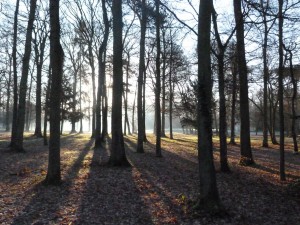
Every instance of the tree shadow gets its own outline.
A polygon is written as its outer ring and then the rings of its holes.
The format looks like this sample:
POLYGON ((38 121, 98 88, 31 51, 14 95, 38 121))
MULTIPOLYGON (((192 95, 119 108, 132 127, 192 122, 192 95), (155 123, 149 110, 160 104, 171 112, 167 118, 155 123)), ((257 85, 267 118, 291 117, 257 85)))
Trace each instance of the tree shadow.
POLYGON ((93 156, 90 163, 90 169, 89 174, 79 208, 78 217, 76 224, 112 224, 110 225, 119 224, 154 224, 146 206, 143 201, 135 184, 133 176, 133 168, 115 167, 110 166, 107 164, 109 157, 109 147, 110 139, 101 148, 94 149, 93 156))
MULTIPOLYGON (((71 194, 76 186, 75 181, 79 175, 79 171, 84 167, 84 159, 90 150, 93 143, 92 139, 91 141, 87 142, 77 158, 73 161, 71 166, 63 173, 63 183, 59 186, 44 186, 41 182, 35 185, 29 190, 27 192, 32 196, 28 203, 14 220, 11 224, 48 224, 50 220, 57 224, 63 224, 62 221, 65 214, 68 214, 68 217, 70 217, 69 213, 70 212, 66 211, 67 206, 72 206, 77 199, 71 199, 69 198, 71 194)), ((62 160, 62 165, 64 163, 62 160)))

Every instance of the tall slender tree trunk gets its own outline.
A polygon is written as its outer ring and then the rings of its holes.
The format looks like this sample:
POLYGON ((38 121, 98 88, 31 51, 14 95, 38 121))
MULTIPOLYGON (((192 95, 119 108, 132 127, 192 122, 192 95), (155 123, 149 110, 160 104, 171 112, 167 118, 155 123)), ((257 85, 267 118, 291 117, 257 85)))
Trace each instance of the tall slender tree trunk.
POLYGON ((60 33, 59 10, 59 0, 50 0, 50 55, 51 77, 54 82, 51 82, 50 103, 50 128, 49 151, 49 155, 48 168, 47 175, 45 180, 45 184, 52 184, 56 185, 61 183, 60 158, 60 110, 61 112, 60 105, 61 99, 62 85, 63 65, 64 55, 62 47, 60 43, 60 33))
POLYGON ((9 130, 10 132, 10 106, 11 94, 11 90, 12 74, 12 57, 13 56, 9 55, 9 75, 7 85, 8 89, 7 87, 7 95, 6 108, 6 112, 5 125, 7 133, 9 130))
POLYGON ((165 36, 165 32, 163 29, 162 33, 163 41, 163 45, 162 64, 163 64, 162 69, 162 104, 161 115, 162 113, 161 134, 162 137, 166 137, 165 130, 165 124, 166 100, 166 84, 165 86, 166 78, 166 43, 165 36))
POLYGON ((45 106, 44 113, 44 124, 43 137, 43 141, 45 146, 48 145, 47 130, 48 121, 49 115, 49 103, 51 83, 52 76, 51 75, 51 65, 49 65, 48 74, 48 81, 46 91, 45 103, 44 106, 45 106))
POLYGON ((240 91, 240 116, 241 120, 240 143, 241 156, 240 163, 242 165, 250 165, 254 163, 253 157, 252 156, 252 152, 250 138, 250 125, 249 108, 248 91, 248 87, 247 68, 245 55, 244 32, 244 20, 243 15, 241 10, 242 6, 241 4, 241 0, 234 0, 234 10, 236 26, 237 51, 238 69, 239 73, 240 91))
POLYGON ((283 62, 283 15, 282 11, 283 5, 283 0, 278 0, 279 8, 278 16, 279 22, 278 26, 279 30, 278 36, 279 40, 279 62, 278 77, 278 81, 279 85, 278 88, 279 108, 279 114, 280 128, 279 126, 280 134, 280 178, 281 182, 286 180, 285 171, 285 164, 284 143, 284 114, 283 93, 283 71, 284 67, 283 62))
POLYGON ((197 115, 198 139, 198 152, 199 168, 200 184, 199 188, 200 196, 197 203, 196 208, 200 208, 211 211, 219 208, 219 196, 216 181, 215 171, 213 159, 212 132, 212 115, 211 111, 212 107, 212 85, 211 68, 210 49, 211 45, 210 40, 211 22, 212 4, 212 0, 200 0, 198 24, 198 81, 197 96, 198 100, 197 115))
POLYGON ((138 80, 137 101, 137 115, 138 129, 137 148, 137 152, 142 153, 144 152, 143 142, 144 138, 144 125, 143 104, 143 85, 145 85, 144 79, 145 67, 145 46, 146 26, 147 21, 146 14, 146 0, 142 0, 142 16, 140 21, 141 29, 140 45, 139 60, 139 69, 138 80))
POLYGON ((14 143, 13 143, 16 139, 17 131, 18 123, 17 125, 18 97, 18 82, 17 63, 17 44, 18 28, 18 24, 19 4, 19 0, 17 0, 16 3, 16 7, 14 17, 14 22, 13 31, 14 29, 13 38, 12 56, 13 62, 13 113, 12 124, 11 141, 10 146, 13 147, 14 143))
POLYGON ((142 130, 143 136, 143 142, 148 142, 146 132, 146 78, 147 80, 146 73, 146 69, 145 67, 143 82, 143 95, 142 93, 143 101, 143 123, 142 129, 143 131, 142 130))
POLYGON ((224 53, 220 53, 218 57, 218 74, 219 94, 219 128, 220 148, 220 157, 221 171, 223 172, 227 172, 230 170, 228 165, 227 152, 227 132, 226 113, 226 109, 225 88, 224 67, 224 53))
MULTIPOLYGON (((72 102, 73 102, 72 105, 72 111, 75 116, 76 111, 76 107, 77 103, 76 104, 77 98, 77 81, 78 71, 76 68, 74 72, 73 82, 72 93, 73 91, 72 102)), ((71 134, 76 133, 76 121, 75 119, 71 119, 71 132, 70 132, 71 134)))
POLYGON ((102 116, 103 118, 104 116, 103 109, 104 111, 104 106, 103 102, 105 101, 104 96, 104 90, 106 71, 105 66, 106 68, 106 52, 109 33, 109 24, 105 0, 101 0, 102 5, 103 19, 105 28, 104 32, 104 36, 103 40, 99 49, 99 61, 98 59, 99 65, 98 84, 97 103, 96 120, 95 143, 95 147, 99 147, 100 146, 102 141, 104 141, 105 136, 101 135, 101 124, 103 128, 104 126, 104 119, 102 118, 102 122, 101 119, 101 108, 102 110, 102 116))
POLYGON ((128 97, 129 87, 128 89, 129 83, 128 84, 129 75, 130 57, 129 53, 127 53, 127 57, 126 72, 125 89, 124 93, 123 91, 124 105, 124 135, 127 135, 127 131, 128 129, 128 134, 131 135, 131 133, 128 118, 128 97))
POLYGON ((35 42, 34 40, 35 60, 37 71, 37 73, 36 78, 37 76, 36 85, 36 116, 35 131, 34 135, 39 138, 43 137, 41 129, 42 124, 41 120, 42 114, 42 109, 41 105, 42 105, 41 101, 42 87, 42 69, 44 61, 44 52, 47 38, 46 34, 42 39, 39 46, 35 39, 35 42))
POLYGON ((265 10, 263 6, 263 1, 261 0, 260 3, 264 11, 263 14, 264 34, 263 47, 263 74, 264 72, 263 79, 263 139, 262 146, 264 147, 268 147, 268 100, 267 102, 268 96, 268 88, 267 88, 269 76, 268 63, 267 57, 268 37, 269 30, 267 22, 266 12, 268 8, 268 2, 267 0, 265 10))
POLYGON ((160 43, 160 30, 161 26, 160 17, 160 9, 159 11, 160 4, 160 0, 156 0, 155 2, 156 14, 155 22, 156 28, 156 44, 157 48, 156 63, 156 74, 155 95, 155 108, 156 128, 156 154, 157 158, 162 156, 161 151, 161 109, 160 104, 161 84, 160 63, 161 48, 160 43))
POLYGON ((292 117, 291 130, 294 147, 294 152, 295 154, 298 153, 297 133, 296 130, 296 120, 297 122, 296 115, 296 104, 298 88, 297 87, 297 81, 295 78, 293 66, 293 55, 291 50, 286 50, 288 51, 290 55, 289 58, 290 68, 291 80, 293 88, 292 101, 292 117))
POLYGON ((112 4, 113 24, 113 85, 112 89, 113 93, 112 100, 112 140, 111 144, 109 164, 113 166, 131 166, 127 160, 125 152, 124 141, 122 129, 122 101, 123 81, 122 62, 123 64, 122 55, 123 51, 122 36, 122 1, 118 0, 113 0, 112 4))
POLYGON ((23 59, 22 58, 23 63, 21 79, 20 83, 19 100, 18 108, 17 112, 17 124, 16 135, 14 140, 12 140, 12 149, 16 150, 16 151, 20 152, 24 151, 23 146, 23 135, 25 123, 25 111, 26 103, 27 83, 29 70, 29 66, 31 51, 32 33, 33 29, 33 25, 35 17, 36 4, 36 0, 31 0, 30 3, 30 9, 28 22, 27 27, 25 45, 25 49, 23 59))
POLYGON ((237 89, 237 71, 236 60, 236 56, 234 56, 234 59, 232 65, 233 69, 232 70, 232 92, 231 109, 231 127, 230 140, 230 144, 235 145, 236 145, 235 138, 235 125, 236 107, 236 101, 237 93, 236 95, 237 89))
POLYGON ((173 92, 174 88, 173 87, 174 83, 172 82, 173 64, 173 43, 171 33, 170 31, 171 43, 171 47, 170 60, 169 65, 170 63, 169 81, 169 119, 170 135, 170 139, 173 139, 173 92))
POLYGON ((26 105, 25 109, 26 107, 25 118, 25 131, 28 132, 29 132, 30 128, 31 115, 32 107, 31 98, 31 94, 33 79, 33 71, 32 71, 30 79, 30 82, 28 91, 28 95, 27 100, 25 104, 26 105))
POLYGON ((132 132, 134 135, 135 131, 135 115, 136 101, 137 87, 137 85, 136 85, 134 97, 132 108, 132 132))

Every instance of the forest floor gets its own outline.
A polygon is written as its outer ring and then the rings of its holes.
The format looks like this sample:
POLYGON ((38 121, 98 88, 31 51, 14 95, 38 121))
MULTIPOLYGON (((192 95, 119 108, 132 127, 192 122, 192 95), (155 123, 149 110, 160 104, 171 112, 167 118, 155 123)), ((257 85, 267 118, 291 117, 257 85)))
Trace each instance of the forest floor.
POLYGON ((0 133, 0 225, 11 224, 20 225, 33 224, 37 225, 50 224, 98 224, 125 225, 135 224, 139 225, 164 224, 201 224, 260 225, 264 224, 277 225, 296 225, 300 223, 300 155, 293 155, 291 144, 286 146, 286 167, 287 181, 279 182, 279 153, 278 146, 271 145, 270 148, 261 148, 261 138, 253 138, 252 142, 255 165, 250 167, 239 166, 239 146, 229 145, 228 154, 231 173, 220 173, 219 166, 218 140, 214 138, 215 145, 214 156, 217 175, 217 180, 221 201, 227 213, 213 215, 198 213, 190 210, 191 201, 197 199, 199 183, 196 144, 196 137, 191 135, 175 134, 174 139, 162 138, 162 158, 155 157, 155 139, 153 135, 149 135, 144 154, 135 153, 136 136, 125 137, 126 153, 132 167, 128 168, 107 167, 108 153, 108 148, 93 149, 93 143, 88 134, 63 135, 61 143, 61 166, 63 183, 59 186, 43 186, 42 182, 47 172, 48 147, 43 145, 43 140, 34 138, 27 133, 24 146, 27 153, 11 153, 7 147, 9 143, 9 133, 0 133))

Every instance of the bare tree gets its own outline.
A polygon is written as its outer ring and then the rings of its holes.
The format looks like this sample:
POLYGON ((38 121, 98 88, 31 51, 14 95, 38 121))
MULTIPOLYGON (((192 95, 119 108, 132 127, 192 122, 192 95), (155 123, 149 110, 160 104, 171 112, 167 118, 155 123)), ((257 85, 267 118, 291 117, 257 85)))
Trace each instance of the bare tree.
POLYGON ((122 1, 118 0, 113 0, 112 4, 113 24, 113 85, 112 89, 113 93, 112 100, 112 139, 110 151, 111 153, 109 161, 109 164, 113 166, 131 166, 127 160, 125 152, 124 141, 122 129, 122 94, 123 88, 122 55, 123 51, 122 34, 122 1))
POLYGON ((250 128, 249 111, 248 88, 248 75, 245 54, 244 31, 244 19, 242 11, 242 5, 241 0, 234 0, 234 10, 236 26, 237 53, 238 67, 239 74, 240 96, 240 122, 241 126, 240 131, 240 146, 241 154, 240 165, 250 165, 254 163, 252 155, 251 145, 250 138, 250 128))
POLYGON ((12 136, 11 144, 11 148, 16 151, 20 152, 24 151, 23 146, 23 137, 25 122, 25 112, 26 100, 27 86, 27 82, 29 70, 29 66, 31 51, 32 35, 33 27, 35 16, 36 4, 36 0, 31 0, 30 3, 29 19, 28 20, 26 35, 25 47, 23 59, 22 58, 23 63, 21 79, 20 83, 19 100, 18 108, 17 113, 17 127, 15 136, 12 136))
POLYGON ((159 8, 160 6, 160 0, 155 0, 156 15, 155 19, 156 33, 156 45, 157 49, 156 58, 156 73, 155 94, 155 111, 156 131, 156 154, 157 158, 162 156, 161 151, 161 111, 160 102, 161 84, 160 63, 161 48, 160 43, 160 31, 161 25, 159 8))
POLYGON ((44 181, 45 184, 50 185, 56 185, 61 183, 60 158, 60 113, 61 109, 60 109, 62 86, 63 64, 64 59, 64 55, 62 47, 60 43, 60 37, 59 4, 59 0, 50 0, 49 4, 50 4, 50 57, 51 79, 56 82, 51 82, 50 101, 50 129, 49 150, 49 154, 47 175, 44 181))
POLYGON ((210 211, 218 210, 220 205, 219 201, 219 196, 216 181, 215 171, 213 159, 212 132, 212 117, 211 112, 212 88, 211 65, 210 51, 211 49, 210 36, 211 24, 212 0, 201 0, 199 8, 198 41, 198 87, 197 91, 198 95, 197 97, 198 101, 197 116, 198 140, 198 158, 199 162, 200 184, 199 189, 200 195, 196 207, 199 208, 210 211))

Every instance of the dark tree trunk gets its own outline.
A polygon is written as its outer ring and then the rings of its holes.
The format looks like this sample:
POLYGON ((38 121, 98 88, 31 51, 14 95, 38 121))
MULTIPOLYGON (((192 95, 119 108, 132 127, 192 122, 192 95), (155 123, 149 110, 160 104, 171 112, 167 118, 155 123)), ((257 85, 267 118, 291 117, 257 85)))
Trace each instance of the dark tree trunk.
POLYGON ((26 100, 27 86, 27 82, 29 70, 29 64, 31 52, 32 33, 35 16, 36 4, 36 0, 31 0, 30 3, 30 8, 29 17, 26 34, 25 47, 24 55, 22 61, 23 61, 22 74, 20 84, 19 99, 19 103, 17 112, 17 126, 16 135, 14 140, 12 140, 12 149, 16 150, 16 151, 20 152, 24 151, 23 146, 23 137, 25 122, 25 114, 26 100))
POLYGON ((30 81, 28 92, 28 95, 27 100, 25 104, 26 105, 25 109, 26 107, 25 118, 25 131, 28 132, 29 132, 30 128, 31 114, 32 109, 31 100, 31 94, 33 79, 33 72, 32 70, 30 81))
POLYGON ((44 117, 44 122, 43 139, 45 147, 47 144, 48 146, 47 129, 49 113, 49 101, 50 95, 51 79, 51 65, 49 65, 48 78, 48 82, 46 92, 45 104, 44 117))
POLYGON ((111 144, 109 164, 113 166, 131 166, 127 160, 125 152, 124 142, 122 130, 122 101, 123 83, 122 60, 123 45, 122 42, 122 1, 118 0, 113 0, 112 4, 113 24, 113 85, 112 89, 113 93, 112 100, 112 140, 111 144))
MULTIPOLYGON (((82 112, 82 62, 80 58, 80 68, 79 72, 80 70, 79 75, 80 73, 79 82, 79 110, 81 114, 82 112)), ((83 125, 82 118, 80 118, 80 129, 79 133, 83 133, 83 125)), ((80 47, 80 48, 82 52, 81 45, 80 47)), ((90 120, 90 116, 89 114, 89 118, 90 120)))
MULTIPOLYGON (((268 94, 267 92, 268 90, 267 86, 269 77, 268 64, 267 57, 268 37, 268 27, 267 23, 266 12, 263 12, 264 35, 263 46, 263 93, 263 141, 262 146, 264 147, 268 147, 268 100, 267 102, 268 94)), ((268 7, 268 0, 267 2, 266 11, 268 7)), ((262 6, 263 8, 263 1, 261 1, 262 6)))
POLYGON ((42 69, 44 61, 44 54, 45 46, 47 38, 47 35, 45 35, 42 39, 39 46, 35 39, 34 43, 35 57, 35 61, 37 69, 36 98, 36 116, 35 131, 34 135, 39 138, 42 137, 43 137, 41 129, 41 123, 42 111, 41 102, 42 82, 42 69))
POLYGON ((165 32, 163 29, 162 34, 163 40, 163 44, 162 65, 163 63, 162 70, 162 105, 161 112, 162 116, 161 125, 161 135, 162 137, 166 137, 165 130, 165 124, 166 100, 166 84, 165 86, 166 78, 166 43, 165 36, 165 32))
POLYGON ((141 28, 140 46, 139 61, 139 68, 138 81, 137 102, 137 111, 138 129, 137 150, 137 152, 142 153, 144 152, 143 141, 144 141, 145 129, 144 122, 145 124, 144 118, 145 118, 143 114, 143 85, 145 85, 144 77, 145 69, 145 45, 146 25, 147 21, 146 12, 146 0, 142 0, 142 14, 140 22, 141 28))
POLYGON ((283 62, 283 15, 282 10, 283 4, 283 0, 278 0, 279 8, 278 16, 279 20, 278 29, 279 27, 279 34, 278 32, 279 40, 279 62, 278 77, 278 81, 279 85, 278 88, 279 108, 279 114, 280 128, 279 126, 280 134, 280 178, 281 182, 286 180, 285 171, 285 165, 284 144, 284 113, 283 92, 283 71, 284 67, 283 62))
POLYGON ((227 133, 226 112, 226 108, 225 89, 224 68, 224 54, 221 53, 218 58, 218 70, 219 98, 219 128, 220 148, 220 157, 221 171, 226 172, 230 171, 229 170, 227 155, 227 133))
POLYGON ((247 68, 245 55, 244 32, 244 20, 243 15, 241 9, 241 0, 234 0, 234 10, 236 26, 237 51, 238 69, 239 73, 240 91, 240 120, 241 118, 240 144, 241 155, 240 164, 243 165, 250 165, 254 163, 253 157, 252 156, 252 152, 250 138, 250 126, 249 111, 248 88, 247 68))
MULTIPOLYGON (((106 73, 105 66, 106 68, 106 51, 109 33, 109 24, 106 7, 105 2, 105 0, 101 0, 102 4, 103 18, 105 28, 103 41, 99 49, 98 64, 99 64, 98 85, 97 99, 96 114, 96 121, 95 142, 95 147, 99 147, 104 139, 104 136, 102 139, 101 134, 101 121, 102 123, 101 119, 101 107, 103 111, 103 103, 104 99, 103 95, 104 91, 103 92, 106 73)), ((103 128, 103 123, 102 126, 103 128)))
POLYGON ((298 153, 297 133, 296 130, 296 120, 297 122, 296 115, 296 109, 297 91, 297 81, 295 78, 293 66, 293 55, 291 50, 286 50, 289 52, 290 58, 289 57, 290 67, 291 80, 293 87, 292 104, 292 117, 291 130, 294 147, 294 153, 298 153))
POLYGON ((12 74, 12 57, 10 54, 9 59, 9 75, 7 85, 7 95, 6 108, 6 112, 5 125, 7 133, 9 130, 10 132, 10 106, 11 90, 12 74))
POLYGON ((156 73, 155 94, 155 103, 156 133, 156 154, 157 158, 162 156, 161 151, 161 109, 160 104, 161 84, 160 63, 160 56, 161 52, 160 41, 160 25, 161 27, 160 18, 160 11, 159 13, 160 0, 156 0, 155 2, 156 14, 155 22, 156 30, 156 43, 157 47, 156 64, 156 73))
POLYGON ((135 113, 136 103, 136 99, 137 87, 136 85, 135 91, 133 103, 132 108, 132 132, 134 135, 135 131, 135 113))
POLYGON ((124 135, 127 135, 127 131, 128 129, 128 134, 131 135, 130 127, 128 117, 128 97, 129 87, 128 89, 129 83, 128 84, 129 75, 130 61, 130 57, 129 53, 127 53, 127 57, 126 72, 125 90, 123 93, 124 103, 124 112, 125 116, 124 121, 124 135))
POLYGON ((173 94, 174 86, 173 88, 174 82, 172 82, 173 63, 173 46, 172 37, 170 34, 171 40, 171 47, 170 60, 169 64, 170 64, 169 83, 169 119, 170 135, 170 139, 173 139, 173 119, 173 94))
POLYGON ((234 32, 232 32, 225 43, 226 44, 223 44, 218 30, 217 21, 217 17, 216 12, 213 12, 212 15, 214 27, 215 34, 217 42, 218 49, 216 53, 214 50, 214 53, 217 59, 218 65, 218 75, 219 97, 219 128, 220 150, 220 158, 221 170, 222 172, 226 172, 230 171, 228 164, 227 153, 227 125, 226 118, 227 114, 226 109, 225 86, 224 62, 225 51, 226 51, 229 42, 234 32))
POLYGON ((235 145, 236 145, 235 138, 235 125, 236 107, 236 101, 237 93, 236 95, 237 89, 237 70, 236 61, 236 57, 235 55, 233 60, 232 67, 232 94, 231 111, 231 129, 230 140, 230 144, 235 145))
POLYGON ((12 124, 11 141, 10 145, 11 147, 15 144, 13 143, 16 139, 17 131, 18 123, 17 125, 18 97, 18 83, 17 64, 17 44, 18 24, 19 4, 19 0, 17 0, 16 3, 16 7, 14 17, 14 24, 13 43, 12 51, 13 67, 13 82, 14 80, 13 87, 13 113, 12 124))
POLYGON ((199 170, 200 184, 199 188, 200 196, 197 203, 196 208, 200 208, 206 210, 211 211, 219 208, 219 196, 216 182, 216 178, 213 157, 212 134, 212 115, 211 111, 212 107, 212 83, 211 70, 210 47, 211 47, 210 38, 212 5, 212 0, 200 0, 198 24, 198 80, 197 97, 198 101, 197 112, 198 142, 198 150, 199 170))
POLYGON ((54 82, 51 82, 50 103, 50 128, 49 151, 49 155, 48 168, 47 175, 45 179, 45 184, 52 184, 56 185, 61 183, 60 158, 60 105, 61 101, 62 85, 63 65, 64 55, 63 50, 60 43, 60 33, 59 10, 59 0, 50 0, 50 55, 51 77, 54 82))
POLYGON ((143 82, 143 124, 142 128, 144 136, 143 137, 143 142, 147 142, 148 140, 147 141, 146 130, 146 78, 147 80, 146 73, 146 69, 145 67, 143 82))

